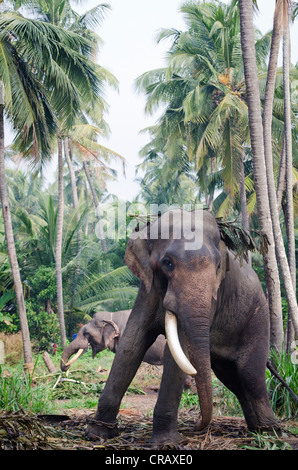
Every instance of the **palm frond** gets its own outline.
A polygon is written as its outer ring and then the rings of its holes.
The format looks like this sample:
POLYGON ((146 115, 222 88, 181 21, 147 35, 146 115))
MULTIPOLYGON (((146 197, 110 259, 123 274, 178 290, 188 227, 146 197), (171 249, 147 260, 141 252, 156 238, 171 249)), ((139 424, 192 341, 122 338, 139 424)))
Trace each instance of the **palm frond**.
POLYGON ((248 252, 256 251, 263 255, 267 253, 268 247, 270 243, 267 235, 262 232, 257 230, 252 230, 250 234, 246 231, 238 224, 234 221, 224 221, 221 219, 217 219, 217 223, 220 231, 221 237, 229 249, 236 252, 236 258, 248 260, 248 252))

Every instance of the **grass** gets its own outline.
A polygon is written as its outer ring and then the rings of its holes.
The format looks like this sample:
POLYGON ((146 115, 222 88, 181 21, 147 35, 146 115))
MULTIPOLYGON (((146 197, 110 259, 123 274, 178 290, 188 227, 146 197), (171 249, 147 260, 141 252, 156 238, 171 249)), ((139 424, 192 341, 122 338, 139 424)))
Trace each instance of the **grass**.
MULTIPOLYGON (((96 407, 98 396, 102 391, 108 373, 103 373, 99 375, 96 371, 98 358, 103 368, 109 370, 113 361, 114 355, 107 351, 98 355, 96 360, 92 361, 91 352, 87 352, 78 364, 80 369, 72 368, 67 376, 76 382, 59 382, 57 386, 53 389, 54 386, 60 373, 60 354, 52 359, 59 372, 55 374, 49 374, 40 355, 36 357, 33 377, 24 372, 22 362, 16 365, 0 366, 0 408, 12 412, 20 410, 35 414, 50 414, 56 411, 71 408, 91 408, 96 407)), ((62 375, 66 378, 66 373, 62 375)))
POLYGON ((5 374, 2 366, 0 366, 0 409, 4 409, 7 411, 15 412, 21 409, 33 414, 54 412, 54 406, 51 398, 51 390, 45 383, 37 386, 32 384, 32 378, 23 371, 23 367, 19 367, 12 375, 5 374))
MULTIPOLYGON (((277 416, 282 417, 289 418, 298 414, 298 403, 291 398, 289 392, 276 378, 268 369, 266 375, 266 381, 270 396, 273 409, 277 416)), ((290 354, 283 352, 279 353, 273 349, 271 352, 271 359, 277 370, 280 375, 290 387, 297 396, 298 394, 298 367, 292 360, 290 354)))
MULTIPOLYGON (((93 360, 91 356, 91 351, 88 351, 71 367, 67 377, 64 372, 60 377, 71 381, 61 381, 54 387, 60 374, 60 354, 55 355, 52 359, 58 370, 57 374, 49 374, 40 355, 36 358, 34 376, 34 380, 23 371, 22 364, 0 367, 0 409, 11 411, 25 410, 31 413, 37 413, 48 414, 70 409, 94 409, 97 405, 98 398, 103 389, 115 355, 108 351, 104 351, 97 355, 93 360), (100 364, 102 372, 97 372, 100 364)), ((297 404, 290 398, 288 393, 274 377, 267 371, 267 383, 274 411, 277 416, 289 418, 297 414, 297 404)), ((243 416, 239 402, 235 396, 214 377, 213 384, 214 416, 243 416)), ((159 385, 160 377, 155 368, 149 369, 141 376, 135 378, 127 392, 129 394, 143 393, 143 387, 152 384, 159 385)), ((280 358, 279 367, 279 372, 297 395, 297 366, 290 361, 288 355, 284 355, 280 358)), ((188 408, 199 407, 198 396, 188 390, 183 392, 180 408, 188 408)))
POLYGON ((253 440, 252 444, 246 445, 241 445, 240 447, 247 450, 279 450, 277 451, 284 450, 291 450, 291 446, 277 435, 278 434, 272 435, 257 433, 250 433, 253 440))

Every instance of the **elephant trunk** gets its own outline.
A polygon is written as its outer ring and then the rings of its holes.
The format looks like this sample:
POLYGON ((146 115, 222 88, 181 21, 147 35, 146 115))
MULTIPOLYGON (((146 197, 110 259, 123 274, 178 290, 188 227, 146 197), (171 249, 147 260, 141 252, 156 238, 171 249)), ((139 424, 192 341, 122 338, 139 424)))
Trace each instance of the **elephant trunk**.
POLYGON ((62 355, 61 360, 60 366, 62 371, 67 371, 72 363, 76 361, 81 355, 87 347, 89 342, 85 339, 81 340, 77 338, 75 340, 70 343, 68 347, 65 348, 62 355), (75 354, 74 356, 72 355, 75 354), (70 357, 73 356, 72 358, 70 357))
POLYGON ((173 325, 177 324, 177 320, 173 321, 172 317, 176 317, 173 313, 166 311, 166 331, 169 347, 174 359, 182 370, 189 375, 194 375, 199 398, 202 419, 196 425, 196 430, 202 430, 210 424, 212 417, 212 410, 213 406, 212 391, 211 365, 210 354, 209 329, 209 322, 206 316, 198 316, 188 319, 183 326, 185 330, 188 346, 190 361, 185 356, 179 343, 178 334, 171 332, 173 325), (172 325, 169 327, 169 322, 172 325))

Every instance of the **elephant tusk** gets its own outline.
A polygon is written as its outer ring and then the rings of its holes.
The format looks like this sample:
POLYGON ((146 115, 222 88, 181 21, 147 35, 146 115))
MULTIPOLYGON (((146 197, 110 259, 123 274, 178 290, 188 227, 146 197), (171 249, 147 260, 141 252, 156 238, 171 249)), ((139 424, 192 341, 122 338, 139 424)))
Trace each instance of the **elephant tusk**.
POLYGON ((84 351, 84 349, 79 349, 73 358, 65 364, 65 366, 69 366, 74 362, 81 356, 84 351))
POLYGON ((197 372, 188 359, 183 351, 179 341, 177 325, 177 319, 175 315, 171 312, 167 310, 165 317, 165 326, 166 336, 169 348, 172 355, 175 361, 180 368, 187 374, 193 376, 197 374, 197 372))

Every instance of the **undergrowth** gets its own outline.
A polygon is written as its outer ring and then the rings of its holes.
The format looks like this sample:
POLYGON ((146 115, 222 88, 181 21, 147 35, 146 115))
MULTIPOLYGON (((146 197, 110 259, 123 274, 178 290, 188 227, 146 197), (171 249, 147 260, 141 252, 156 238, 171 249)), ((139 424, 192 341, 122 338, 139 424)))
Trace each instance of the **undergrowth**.
MULTIPOLYGON (((32 413, 53 413, 58 410, 73 408, 81 409, 88 408, 96 408, 98 398, 104 387, 115 354, 108 351, 103 351, 92 360, 90 351, 82 356, 76 363, 76 369, 73 365, 68 374, 60 373, 60 354, 51 357, 57 368, 57 374, 48 374, 40 355, 36 360, 33 378, 25 373, 21 363, 13 366, 0 366, 0 408, 9 411, 17 411, 22 409, 32 413), (101 372, 97 370, 100 364, 101 372)), ((280 418, 288 418, 297 416, 297 404, 293 401, 288 392, 271 373, 267 370, 267 384, 274 413, 280 418)), ((213 389, 214 416, 243 416, 239 401, 219 380, 214 377, 212 385, 213 389)), ((297 365, 293 364, 288 355, 283 354, 278 358, 273 358, 280 374, 296 394, 298 393, 298 382, 297 365)), ((199 407, 198 395, 186 389, 182 396, 180 407, 188 408, 199 407)), ((142 381, 133 381, 126 394, 143 394, 142 381)), ((152 371, 152 380, 157 381, 156 373, 152 371)), ((146 383, 151 381, 146 376, 146 383)))

